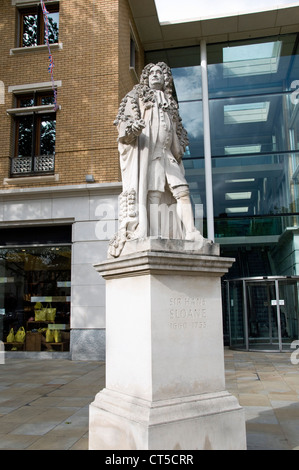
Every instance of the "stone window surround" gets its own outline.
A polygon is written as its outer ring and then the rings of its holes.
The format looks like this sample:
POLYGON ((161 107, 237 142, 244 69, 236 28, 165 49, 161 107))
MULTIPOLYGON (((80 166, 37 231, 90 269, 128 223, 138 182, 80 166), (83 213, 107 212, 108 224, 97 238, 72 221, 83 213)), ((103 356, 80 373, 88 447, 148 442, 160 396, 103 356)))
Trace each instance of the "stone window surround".
MULTIPOLYGON (((27 6, 32 6, 40 4, 40 0, 11 0, 11 5, 14 6, 18 7, 27 6)), ((45 0, 45 4, 49 3, 48 2, 48 0, 45 0)), ((59 3, 59 0, 56 0, 56 3, 59 3)))
MULTIPOLYGON (((52 82, 39 82, 41 83, 36 83, 21 85, 14 85, 8 87, 8 93, 12 93, 16 95, 37 92, 50 91, 53 89, 52 82)), ((36 106, 24 108, 11 108, 6 111, 8 115, 25 114, 32 112, 54 111, 53 105, 42 105, 40 106, 36 106)), ((54 82, 55 88, 61 87, 63 82, 59 80, 54 82)), ((62 108, 59 106, 59 110, 62 108)))
MULTIPOLYGON (((48 51, 48 47, 46 43, 45 45, 40 45, 28 47, 18 47, 10 49, 10 55, 12 55, 21 53, 33 52, 48 51)), ((15 7, 25 7, 38 5, 40 4, 40 0, 11 0, 11 5, 15 7)), ((63 44, 59 42, 60 43, 55 43, 51 44, 51 49, 55 50, 59 50, 63 49, 63 44)), ((56 3, 60 3, 60 0, 56 0, 56 3)), ((48 3, 47 0, 45 2, 46 5, 48 3)))

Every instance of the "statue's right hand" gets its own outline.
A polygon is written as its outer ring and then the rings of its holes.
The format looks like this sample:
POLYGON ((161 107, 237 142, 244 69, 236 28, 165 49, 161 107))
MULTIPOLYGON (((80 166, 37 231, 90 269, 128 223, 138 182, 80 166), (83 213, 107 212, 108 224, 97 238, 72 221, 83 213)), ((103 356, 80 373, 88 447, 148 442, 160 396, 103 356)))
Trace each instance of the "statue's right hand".
POLYGON ((138 136, 140 135, 142 131, 145 127, 145 122, 142 118, 141 120, 135 121, 132 125, 132 130, 135 135, 138 136))

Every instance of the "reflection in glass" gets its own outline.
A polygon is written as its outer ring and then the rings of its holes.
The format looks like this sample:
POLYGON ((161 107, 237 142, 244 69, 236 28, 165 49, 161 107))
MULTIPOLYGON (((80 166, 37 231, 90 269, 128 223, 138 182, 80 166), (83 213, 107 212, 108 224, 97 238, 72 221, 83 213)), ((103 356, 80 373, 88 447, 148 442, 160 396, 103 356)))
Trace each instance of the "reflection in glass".
POLYGON ((41 119, 40 126, 40 144, 39 155, 51 155, 55 153, 55 147, 56 125, 56 119, 46 116, 41 119))
POLYGON ((17 144, 18 153, 17 151, 18 156, 31 156, 32 154, 33 127, 33 115, 29 116, 24 116, 19 118, 18 123, 18 146, 17 144))
POLYGON ((225 97, 237 95, 246 95, 261 94, 269 92, 280 92, 286 89, 290 85, 291 81, 298 78, 298 62, 294 61, 292 56, 296 42, 296 34, 267 38, 237 42, 233 42, 228 45, 212 44, 208 46, 208 64, 209 92, 210 98, 225 97))
POLYGON ((36 46, 38 42, 37 37, 37 29, 38 15, 36 14, 24 14, 23 17, 23 29, 22 46, 25 47, 36 46))
MULTIPOLYGON (((33 7, 30 12, 26 11, 20 12, 21 28, 21 47, 30 47, 40 45, 46 43, 46 30, 43 13, 41 7, 37 8, 33 7)), ((54 6, 55 7, 49 8, 48 17, 48 39, 50 44, 58 43, 59 31, 59 12, 54 10, 58 8, 54 6)))
MULTIPOLYGON (((291 276, 285 277, 281 276, 269 278, 265 277, 255 278, 244 277, 243 279, 237 279, 226 282, 227 293, 230 330, 230 343, 231 347, 245 350, 276 351, 289 351, 291 342, 298 339, 299 332, 298 327, 299 312, 298 305, 298 276, 291 276)), ((256 254, 261 258, 262 252, 256 254)), ((252 252, 251 255, 256 253, 252 252)))
POLYGON ((29 107, 34 106, 34 100, 33 96, 29 97, 21 97, 19 100, 19 107, 29 107))
POLYGON ((232 154, 227 149, 235 149, 236 155, 238 147, 243 154, 246 147, 251 148, 250 153, 253 153, 253 149, 260 153, 280 151, 288 150, 289 132, 288 121, 283 117, 287 108, 288 96, 285 92, 270 95, 256 96, 242 98, 234 97, 234 98, 211 100, 210 105, 211 139, 213 156, 222 156, 232 154))
POLYGON ((201 76, 200 67, 198 64, 197 66, 187 67, 173 68, 172 71, 176 93, 178 101, 180 102, 188 100, 198 100, 202 98, 201 83, 201 76))
POLYGON ((277 73, 281 51, 282 41, 275 41, 273 42, 269 42, 258 44, 250 44, 237 46, 223 47, 223 77, 249 76, 273 73, 277 73))
MULTIPOLYGON (((281 235, 287 227, 292 227, 298 222, 299 202, 299 100, 294 100, 294 91, 299 85, 299 66, 298 43, 296 33, 264 38, 207 45, 208 65, 208 82, 213 180, 215 231, 217 237, 281 235)), ((176 93, 184 126, 187 130, 190 142, 183 159, 187 181, 190 185, 191 196, 203 202, 205 215, 205 186, 201 75, 199 48, 188 47, 146 53, 148 63, 163 60, 171 65, 176 93)), ((245 243, 251 243, 249 237, 245 243)))
MULTIPOLYGON (((48 246, 7 248, 0 248, 0 308, 2 323, 0 327, 0 340, 6 341, 7 335, 12 327, 15 333, 20 327, 24 327, 27 333, 31 331, 41 332, 48 327, 49 322, 35 322, 35 308, 38 299, 44 308, 50 303, 56 309, 55 324, 69 325, 70 321, 71 266, 71 246, 48 246)), ((44 349, 41 343, 38 350, 44 349)))
MULTIPOLYGON (((48 17, 49 23, 48 27, 49 33, 48 39, 50 44, 57 43, 58 43, 59 27, 59 13, 57 12, 49 12, 48 17)), ((44 41, 46 44, 46 38, 45 36, 44 41)))
POLYGON ((180 113, 182 120, 184 126, 188 132, 189 146, 187 150, 188 154, 186 156, 195 158, 193 157, 203 156, 203 135, 202 112, 202 105, 201 101, 195 101, 193 102, 183 102, 179 103, 180 108, 180 113))
POLYGON ((54 104, 54 95, 53 94, 49 95, 41 96, 41 105, 47 105, 54 104))

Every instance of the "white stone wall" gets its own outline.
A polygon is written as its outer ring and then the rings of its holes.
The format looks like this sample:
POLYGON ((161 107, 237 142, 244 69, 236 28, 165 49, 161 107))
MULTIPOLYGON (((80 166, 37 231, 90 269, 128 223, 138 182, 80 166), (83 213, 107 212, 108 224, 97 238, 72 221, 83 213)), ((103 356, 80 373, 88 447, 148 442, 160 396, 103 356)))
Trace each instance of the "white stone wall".
POLYGON ((104 360, 105 298, 105 282, 93 268, 93 264, 103 261, 106 257, 109 240, 114 234, 117 229, 118 201, 118 195, 121 191, 121 183, 101 184, 12 190, 0 191, 0 228, 18 226, 36 226, 68 223, 72 225, 71 320, 71 354, 73 358, 104 360))

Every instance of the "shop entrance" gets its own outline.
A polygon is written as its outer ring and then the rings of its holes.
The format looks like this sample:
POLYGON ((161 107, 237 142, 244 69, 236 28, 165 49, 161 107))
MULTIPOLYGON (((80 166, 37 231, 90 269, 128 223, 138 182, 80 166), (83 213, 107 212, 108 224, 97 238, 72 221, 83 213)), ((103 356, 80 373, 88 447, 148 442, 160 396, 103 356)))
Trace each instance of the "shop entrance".
POLYGON ((299 334, 298 325, 299 321, 298 302, 298 290, 299 276, 281 277, 270 277, 247 278, 237 279, 226 281, 227 297, 227 307, 229 316, 230 336, 230 347, 247 350, 281 351, 290 349, 291 342, 299 338, 299 334))
POLYGON ((68 352, 70 343, 70 312, 71 290, 71 226, 52 226, 50 227, 24 227, 20 229, 2 229, 0 235, 0 340, 6 351, 48 352, 68 352))

